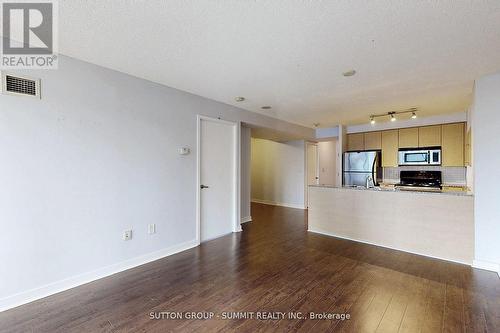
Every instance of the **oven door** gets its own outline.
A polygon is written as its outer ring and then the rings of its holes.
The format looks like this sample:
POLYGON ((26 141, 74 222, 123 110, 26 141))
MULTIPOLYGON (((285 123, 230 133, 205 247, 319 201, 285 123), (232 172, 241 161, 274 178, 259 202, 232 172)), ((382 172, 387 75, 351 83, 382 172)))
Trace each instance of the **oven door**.
POLYGON ((420 150, 416 151, 400 151, 399 154, 399 165, 428 165, 430 162, 430 155, 428 150, 420 150))

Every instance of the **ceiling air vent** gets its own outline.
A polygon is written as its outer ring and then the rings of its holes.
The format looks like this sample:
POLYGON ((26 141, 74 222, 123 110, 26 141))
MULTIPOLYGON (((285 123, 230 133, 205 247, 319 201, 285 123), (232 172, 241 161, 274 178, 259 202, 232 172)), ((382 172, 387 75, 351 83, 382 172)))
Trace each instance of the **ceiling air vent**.
POLYGON ((5 94, 20 95, 40 98, 40 80, 17 76, 9 74, 2 74, 2 92, 5 94))

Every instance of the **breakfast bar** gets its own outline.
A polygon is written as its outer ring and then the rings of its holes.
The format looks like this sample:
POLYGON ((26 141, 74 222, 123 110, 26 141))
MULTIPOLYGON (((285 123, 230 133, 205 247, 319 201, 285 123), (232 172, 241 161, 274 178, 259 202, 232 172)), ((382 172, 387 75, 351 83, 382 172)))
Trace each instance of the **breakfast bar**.
POLYGON ((309 190, 308 231, 357 241, 470 265, 474 256, 473 196, 465 192, 444 192, 436 193, 430 192, 402 191, 378 188, 367 189, 312 185, 309 190))

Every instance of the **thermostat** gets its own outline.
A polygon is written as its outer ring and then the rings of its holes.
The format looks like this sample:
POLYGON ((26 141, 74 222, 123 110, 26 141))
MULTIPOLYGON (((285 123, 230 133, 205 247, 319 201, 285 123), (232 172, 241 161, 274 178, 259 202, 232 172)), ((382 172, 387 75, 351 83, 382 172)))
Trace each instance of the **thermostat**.
POLYGON ((180 155, 188 155, 190 153, 190 149, 187 147, 181 147, 183 148, 179 148, 178 151, 180 155))

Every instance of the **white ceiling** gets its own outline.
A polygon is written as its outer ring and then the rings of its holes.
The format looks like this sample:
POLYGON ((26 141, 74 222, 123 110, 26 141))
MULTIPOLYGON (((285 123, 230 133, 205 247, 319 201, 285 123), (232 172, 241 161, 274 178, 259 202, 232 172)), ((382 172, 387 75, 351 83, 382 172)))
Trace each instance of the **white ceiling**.
POLYGON ((334 1, 278 0, 271 1, 249 0, 180 0, 160 1, 132 0, 60 0, 60 53, 239 107, 311 127, 314 122, 324 127, 340 123, 351 124, 366 122, 369 114, 417 106, 422 116, 466 110, 470 101, 473 81, 482 75, 500 70, 500 0, 468 1, 450 0, 432 1, 357 0, 334 1), (353 68, 359 73, 347 79, 340 73, 353 68), (247 100, 242 103, 235 103, 234 96, 244 96, 247 100), (266 111, 259 109, 263 105, 271 105, 274 109, 266 111))

